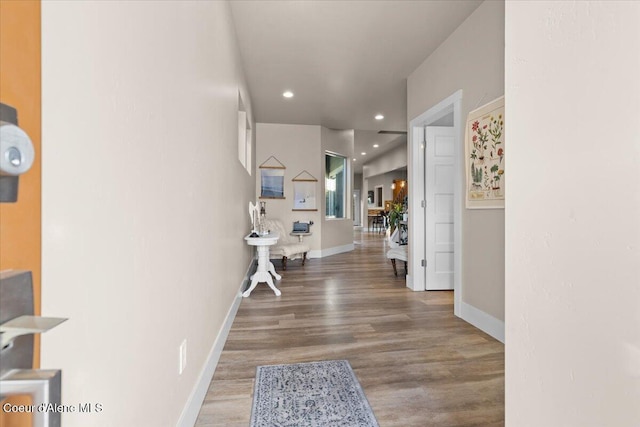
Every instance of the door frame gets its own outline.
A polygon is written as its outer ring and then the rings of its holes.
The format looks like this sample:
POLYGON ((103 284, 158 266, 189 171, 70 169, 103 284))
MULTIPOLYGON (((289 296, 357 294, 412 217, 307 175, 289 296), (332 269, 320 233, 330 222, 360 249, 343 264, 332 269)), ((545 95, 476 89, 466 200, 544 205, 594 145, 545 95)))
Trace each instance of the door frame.
POLYGON ((374 194, 374 206, 377 208, 384 208, 384 186, 382 185, 376 185, 374 188, 375 193, 374 194), (380 191, 377 190, 380 189, 380 191))
POLYGON ((409 273, 406 279, 406 286, 415 291, 426 291, 426 269, 421 265, 425 255, 425 210, 422 204, 425 198, 424 177, 425 169, 424 146, 424 127, 453 112, 454 144, 454 255, 454 314, 459 315, 461 306, 462 270, 462 206, 463 184, 462 175, 464 132, 462 116, 462 101, 463 91, 459 90, 425 111, 410 121, 408 137, 408 172, 409 180, 412 184, 409 193, 409 228, 411 237, 409 241, 409 273))

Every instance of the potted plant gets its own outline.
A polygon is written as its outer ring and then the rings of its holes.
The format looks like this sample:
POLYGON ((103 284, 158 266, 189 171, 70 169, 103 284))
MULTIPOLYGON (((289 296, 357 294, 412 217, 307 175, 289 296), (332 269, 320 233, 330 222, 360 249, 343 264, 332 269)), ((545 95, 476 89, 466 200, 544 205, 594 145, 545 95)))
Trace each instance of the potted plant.
POLYGON ((389 217, 390 233, 393 233, 399 222, 403 219, 404 209, 404 204, 400 203, 392 203, 391 208, 389 212, 389 217))

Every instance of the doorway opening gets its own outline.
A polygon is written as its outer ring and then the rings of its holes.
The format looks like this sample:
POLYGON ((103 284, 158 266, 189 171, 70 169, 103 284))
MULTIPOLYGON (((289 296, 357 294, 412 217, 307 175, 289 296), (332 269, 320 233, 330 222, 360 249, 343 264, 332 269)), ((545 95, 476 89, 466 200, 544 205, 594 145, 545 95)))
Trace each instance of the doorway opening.
POLYGON ((379 208, 383 208, 383 186, 380 185, 375 187, 375 206, 379 208))
POLYGON ((463 121, 461 115, 462 89, 450 96, 410 121, 408 146, 409 166, 409 179, 416 184, 411 186, 409 194, 409 228, 412 237, 409 241, 409 273, 407 277, 407 286, 415 291, 442 289, 437 281, 444 278, 454 285, 454 313, 458 316, 461 305, 461 222, 461 209, 462 185, 463 121), (436 129, 445 129, 444 134, 436 129))
POLYGON ((362 227, 361 218, 361 189, 356 189, 353 193, 353 204, 352 208, 354 225, 356 227, 362 227))

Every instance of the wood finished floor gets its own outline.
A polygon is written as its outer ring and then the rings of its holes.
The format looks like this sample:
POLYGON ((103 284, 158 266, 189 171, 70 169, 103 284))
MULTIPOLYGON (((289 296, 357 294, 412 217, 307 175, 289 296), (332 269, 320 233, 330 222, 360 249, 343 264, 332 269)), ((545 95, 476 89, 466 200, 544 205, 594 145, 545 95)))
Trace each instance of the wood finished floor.
POLYGON ((486 334, 453 315, 453 292, 412 292, 405 287, 404 277, 394 277, 390 261, 385 258, 386 247, 381 234, 355 232, 355 251, 319 259, 310 259, 303 268, 298 260, 290 262, 284 273, 276 262, 276 269, 283 277, 277 286, 283 291, 279 298, 264 284, 258 285, 249 298, 243 298, 195 426, 247 427, 249 423, 256 366, 335 359, 347 359, 353 368, 381 427, 480 426, 485 427, 504 426, 504 345, 486 334))

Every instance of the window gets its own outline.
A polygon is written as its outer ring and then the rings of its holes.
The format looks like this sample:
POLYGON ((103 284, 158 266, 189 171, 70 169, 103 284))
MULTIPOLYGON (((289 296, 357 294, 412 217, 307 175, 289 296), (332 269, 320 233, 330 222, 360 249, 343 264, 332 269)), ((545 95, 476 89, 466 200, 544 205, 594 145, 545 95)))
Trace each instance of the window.
POLYGON ((252 147, 252 137, 251 128, 241 95, 238 92, 238 157, 240 162, 251 176, 251 171, 252 161, 251 157, 252 153, 251 149, 252 147))
POLYGON ((346 218, 346 201, 347 181, 346 177, 347 169, 347 163, 346 158, 332 153, 327 152, 325 156, 325 193, 326 201, 325 214, 326 218, 346 218))

